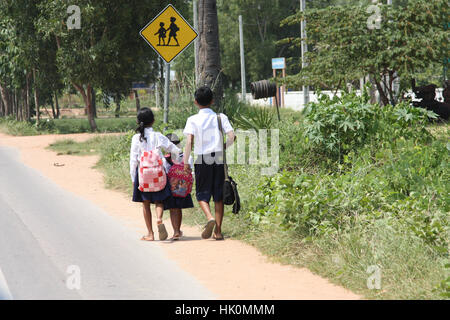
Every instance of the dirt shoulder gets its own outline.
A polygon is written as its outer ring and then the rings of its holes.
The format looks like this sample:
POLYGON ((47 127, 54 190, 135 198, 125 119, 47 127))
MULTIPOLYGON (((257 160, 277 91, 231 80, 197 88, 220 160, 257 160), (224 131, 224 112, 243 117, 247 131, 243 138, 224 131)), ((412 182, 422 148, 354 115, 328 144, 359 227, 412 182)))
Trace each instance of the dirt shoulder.
MULTIPOLYGON (((171 241, 157 242, 166 253, 169 258, 200 281, 206 287, 223 299, 235 299, 239 300, 256 299, 359 299, 361 298, 350 291, 335 285, 304 268, 298 268, 272 263, 255 248, 240 241, 227 239, 226 241, 200 240, 200 228, 183 226, 184 237, 182 241, 169 242, 171 241)), ((49 144, 62 139, 71 139, 81 142, 95 136, 91 134, 50 135, 16 137, 0 134, 0 145, 12 147, 18 149, 23 163, 37 170, 63 188, 94 203, 129 227, 144 234, 145 230, 141 205, 134 203, 123 193, 105 188, 102 172, 93 168, 98 160, 98 156, 84 156, 60 155, 45 149, 49 144)), ((170 222, 166 221, 167 231, 172 232, 170 222)), ((168 219, 168 213, 164 214, 168 219)))

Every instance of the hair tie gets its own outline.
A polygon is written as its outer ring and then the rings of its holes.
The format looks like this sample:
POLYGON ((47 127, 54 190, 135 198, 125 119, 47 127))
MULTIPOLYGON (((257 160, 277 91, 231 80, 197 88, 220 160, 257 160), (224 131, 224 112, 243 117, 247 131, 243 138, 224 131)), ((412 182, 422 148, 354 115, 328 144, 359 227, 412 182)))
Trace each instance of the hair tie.
POLYGON ((139 127, 142 128, 144 127, 144 123, 142 122, 140 122, 139 127))

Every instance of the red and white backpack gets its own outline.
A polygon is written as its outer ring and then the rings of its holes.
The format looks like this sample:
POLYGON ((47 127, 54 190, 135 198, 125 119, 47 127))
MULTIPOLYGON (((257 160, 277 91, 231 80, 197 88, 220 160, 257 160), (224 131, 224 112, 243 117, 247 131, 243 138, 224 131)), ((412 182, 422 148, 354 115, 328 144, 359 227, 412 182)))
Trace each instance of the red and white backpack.
POLYGON ((163 162, 158 149, 147 151, 141 147, 141 153, 138 176, 139 182, 139 190, 142 192, 156 192, 160 191, 164 189, 167 182, 166 174, 163 166, 163 162))
POLYGON ((169 170, 168 174, 169 182, 171 187, 172 197, 179 197, 183 198, 192 192, 193 178, 191 173, 187 173, 184 169, 184 161, 181 161, 181 163, 177 163, 173 160, 173 164, 169 170))

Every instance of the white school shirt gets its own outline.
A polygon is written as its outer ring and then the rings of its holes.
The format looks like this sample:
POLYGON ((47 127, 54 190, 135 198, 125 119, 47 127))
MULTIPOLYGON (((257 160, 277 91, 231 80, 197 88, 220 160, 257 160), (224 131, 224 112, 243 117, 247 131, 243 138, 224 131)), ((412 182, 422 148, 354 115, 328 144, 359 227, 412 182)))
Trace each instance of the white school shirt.
MULTIPOLYGON (((208 108, 201 109, 197 114, 190 117, 187 120, 185 128, 183 132, 186 135, 190 134, 194 136, 194 154, 199 155, 209 154, 215 152, 220 152, 223 148, 223 141, 219 129, 217 115, 212 109, 208 108)), ((221 113, 220 116, 222 124, 223 130, 226 134, 232 131, 234 131, 227 116, 221 113)))
POLYGON ((144 135, 147 139, 147 143, 144 139, 141 143, 140 138, 140 133, 134 135, 132 139, 130 154, 130 174, 132 182, 134 183, 135 176, 137 167, 138 167, 141 150, 150 151, 156 149, 158 149, 161 158, 163 162, 163 166, 167 169, 167 162, 164 157, 162 153, 161 149, 165 149, 173 154, 177 155, 182 151, 166 137, 162 134, 153 130, 153 128, 144 128, 144 135))

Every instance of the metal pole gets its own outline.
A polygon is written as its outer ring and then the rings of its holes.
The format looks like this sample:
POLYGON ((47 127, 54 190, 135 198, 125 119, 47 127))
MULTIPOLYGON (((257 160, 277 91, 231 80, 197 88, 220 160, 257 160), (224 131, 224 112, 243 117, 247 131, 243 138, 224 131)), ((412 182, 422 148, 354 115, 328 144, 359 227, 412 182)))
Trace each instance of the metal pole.
MULTIPOLYGON (((285 102, 286 86, 284 85, 282 86, 281 87, 281 107, 285 107, 285 102)), ((282 77, 285 78, 286 76, 286 68, 283 68, 282 71, 282 77)))
MULTIPOLYGON (((391 98, 389 94, 389 85, 391 80, 389 74, 386 75, 385 76, 385 81, 386 85, 383 87, 386 95, 387 95, 388 99, 393 105, 394 103, 392 100, 391 102, 391 98)), ((392 5, 392 0, 387 0, 387 5, 392 5)), ((392 89, 391 87, 390 89, 392 89)))
MULTIPOLYGON (((305 40, 301 40, 301 45, 302 65, 302 69, 306 67, 307 66, 306 57, 307 56, 305 56, 308 51, 307 45, 305 40)), ((306 105, 309 101, 309 87, 307 86, 303 86, 303 106, 305 107, 306 105)), ((301 38, 304 39, 306 38, 306 21, 302 19, 301 26, 301 38)), ((301 12, 304 12, 306 8, 306 0, 300 0, 300 8, 301 12)))
POLYGON ((243 24, 242 15, 239 15, 239 26, 240 46, 241 67, 241 90, 242 88, 241 95, 241 99, 244 103, 246 100, 246 83, 245 64, 244 47, 243 28, 243 24))
MULTIPOLYGON (((194 42, 194 47, 195 67, 195 83, 197 86, 198 80, 198 38, 196 38, 194 42)), ((194 24, 194 28, 198 33, 198 11, 197 0, 193 0, 193 16, 194 24)))
POLYGON ((164 105, 164 124, 168 124, 169 105, 169 101, 170 81, 170 63, 165 63, 166 69, 165 82, 165 86, 164 105))
POLYGON ((160 102, 159 85, 159 80, 155 80, 158 81, 155 84, 155 100, 156 106, 159 110, 160 106, 160 102))

